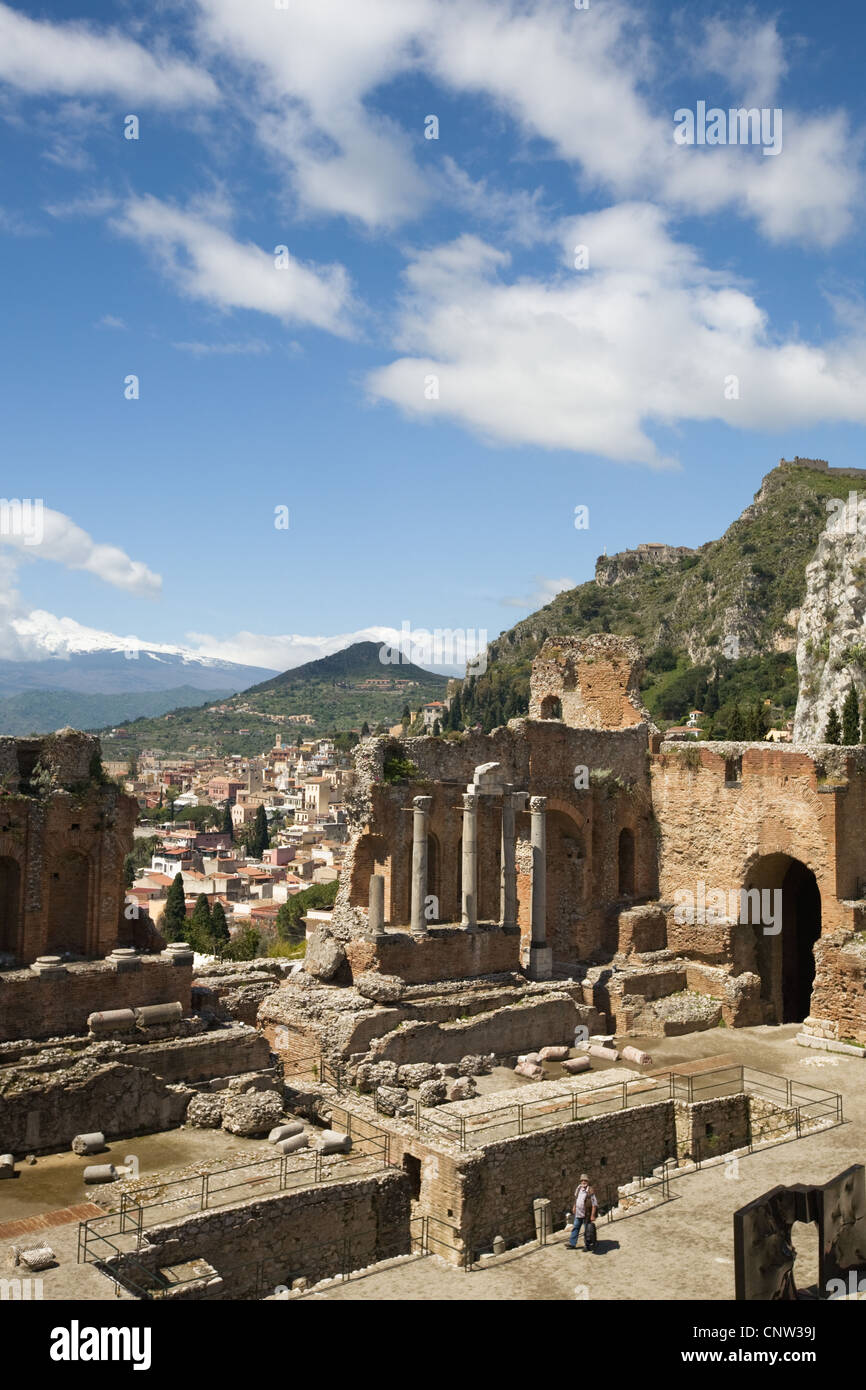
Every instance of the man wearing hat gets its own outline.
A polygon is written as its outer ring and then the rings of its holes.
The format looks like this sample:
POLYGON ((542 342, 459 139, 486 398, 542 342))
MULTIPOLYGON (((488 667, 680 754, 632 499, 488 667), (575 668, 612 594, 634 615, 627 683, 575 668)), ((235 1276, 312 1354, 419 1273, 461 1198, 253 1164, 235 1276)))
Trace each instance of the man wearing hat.
POLYGON ((578 1186, 574 1196, 574 1220, 571 1235, 568 1244, 570 1249, 576 1249, 579 1235, 584 1223, 589 1221, 591 1217, 591 1208, 594 1203, 594 1199, 591 1193, 589 1176, 585 1173, 581 1173, 578 1186))

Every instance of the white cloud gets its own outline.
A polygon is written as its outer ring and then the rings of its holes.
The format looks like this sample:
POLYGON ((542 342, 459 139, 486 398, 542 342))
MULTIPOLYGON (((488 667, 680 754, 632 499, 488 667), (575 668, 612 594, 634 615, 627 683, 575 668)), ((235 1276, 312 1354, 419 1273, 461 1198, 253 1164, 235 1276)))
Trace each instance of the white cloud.
MULTIPOLYGON (((840 111, 810 116, 784 105, 784 153, 772 160, 744 148, 682 149, 673 143, 673 112, 683 101, 666 99, 673 86, 660 83, 668 57, 647 9, 631 0, 612 0, 581 13, 563 0, 364 0, 293 0, 285 11, 234 0, 199 0, 201 44, 253 77, 248 109, 261 139, 288 174, 296 197, 308 208, 355 217, 374 228, 419 216, 443 179, 452 183, 468 207, 473 182, 439 161, 443 173, 431 175, 429 158, 418 153, 425 113, 419 107, 416 127, 401 129, 376 109, 377 93, 392 80, 417 73, 452 92, 489 101, 514 123, 521 137, 544 140, 591 187, 619 200, 654 198, 686 213, 709 215, 724 207, 756 220, 763 234, 773 240, 810 240, 828 246, 849 232, 862 194, 859 144, 840 111)), ((689 44, 693 63, 741 91, 741 100, 769 99, 786 75, 788 60, 776 23, 747 11, 733 24, 717 18, 700 25, 700 38, 689 44)), ((533 220, 524 194, 519 194, 508 220, 533 220)), ((688 10, 682 24, 694 25, 688 10)))
POLYGON ((766 105, 772 103, 789 66, 785 54, 783 40, 778 30, 776 18, 763 19, 752 9, 746 8, 737 14, 736 24, 718 16, 705 19, 699 35, 691 47, 692 59, 698 69, 722 77, 735 95, 746 105, 766 105))
POLYGON ((838 337, 818 346, 775 334, 762 308, 734 279, 704 266, 693 250, 674 241, 658 207, 624 204, 562 225, 563 260, 546 278, 508 278, 509 255, 470 236, 416 255, 406 271, 407 288, 394 341, 404 356, 368 376, 372 397, 391 401, 416 419, 453 419, 496 443, 572 450, 659 467, 670 465, 651 435, 652 430, 690 420, 721 420, 737 428, 763 429, 828 421, 866 423, 866 339, 859 327, 846 325, 838 337), (589 247, 590 269, 571 269, 574 245, 589 247), (432 375, 439 379, 439 399, 427 399, 424 388, 432 375))
MULTIPOLYGON (((254 80, 252 112, 261 141, 290 176, 294 192, 305 206, 332 214, 344 214, 372 227, 402 222, 426 202, 428 195, 425 179, 412 158, 410 135, 364 100, 394 75, 415 65, 417 40, 434 15, 434 0, 334 0, 293 0, 284 11, 271 4, 251 5, 244 0, 199 0, 199 35, 205 50, 243 68, 254 80)), ((419 135, 425 113, 419 113, 419 135)))
POLYGON ((547 605, 559 594, 575 587, 575 582, 572 578, 549 579, 542 576, 533 576, 536 587, 532 593, 522 597, 507 597, 501 600, 504 605, 530 611, 534 611, 547 605))
POLYGON ((486 645, 486 635, 481 629, 462 631, 442 628, 439 640, 435 630, 412 628, 400 630, 384 626, 372 626, 354 632, 328 636, 309 636, 294 634, 261 634, 243 631, 224 637, 195 632, 187 633, 188 642, 196 654, 244 664, 259 665, 283 671, 332 654, 358 642, 375 642, 383 649, 383 677, 395 669, 388 659, 389 654, 400 650, 407 658, 429 669, 463 672, 467 661, 486 645))
POLYGON ((125 330, 127 326, 125 322, 121 317, 110 314, 105 314, 96 322, 95 326, 100 327, 118 330, 125 330))
POLYGON ((69 569, 89 572, 112 586, 140 596, 153 597, 160 591, 162 580, 142 562, 133 560, 120 548, 97 542, 66 515, 46 507, 36 498, 19 511, 12 507, 2 507, 0 518, 0 543, 16 551, 19 557, 51 560, 69 569))
POLYGON ((265 251, 251 243, 237 242, 227 231, 196 213, 181 211, 151 196, 130 199, 112 224, 117 231, 150 250, 182 292, 192 298, 203 300, 225 310, 240 308, 265 313, 288 323, 305 323, 345 337, 350 334, 353 305, 348 275, 342 265, 307 266, 289 254, 278 269, 273 250, 265 251))
POLYGON ((34 20, 5 4, 0 4, 0 80, 27 94, 100 95, 120 98, 127 102, 144 101, 167 107, 212 103, 218 94, 211 76, 187 62, 164 53, 153 54, 134 41, 116 32, 101 33, 81 21, 58 24, 34 20))

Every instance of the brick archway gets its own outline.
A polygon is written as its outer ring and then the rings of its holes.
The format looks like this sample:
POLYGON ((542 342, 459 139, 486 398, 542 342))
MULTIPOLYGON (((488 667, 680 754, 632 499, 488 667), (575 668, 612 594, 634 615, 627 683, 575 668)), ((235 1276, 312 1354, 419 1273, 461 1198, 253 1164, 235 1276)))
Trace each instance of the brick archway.
POLYGON ((15 956, 19 955, 19 946, 21 911, 21 870, 17 859, 9 855, 0 855, 0 953, 5 953, 15 956))
POLYGON ((800 1022, 810 1014, 810 1002, 815 974, 814 946, 821 934, 822 908, 820 891, 815 873, 802 861, 786 853, 778 852, 761 856, 750 865, 743 884, 749 898, 741 903, 741 920, 752 927, 756 971, 761 979, 761 995, 777 1023, 800 1022))
POLYGON ((92 895, 91 876, 91 864, 88 856, 79 850, 69 850, 56 856, 50 865, 48 885, 47 949, 50 954, 72 953, 78 955, 88 955, 92 895))

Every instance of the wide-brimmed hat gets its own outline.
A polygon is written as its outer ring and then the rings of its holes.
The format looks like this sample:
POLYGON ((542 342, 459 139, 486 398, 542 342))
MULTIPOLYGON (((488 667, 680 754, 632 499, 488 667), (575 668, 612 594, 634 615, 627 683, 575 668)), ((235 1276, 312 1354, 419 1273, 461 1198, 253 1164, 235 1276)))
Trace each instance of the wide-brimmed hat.
POLYGON ((584 1182, 589 1182, 589 1175, 585 1173, 581 1173, 579 1181, 584 1182))

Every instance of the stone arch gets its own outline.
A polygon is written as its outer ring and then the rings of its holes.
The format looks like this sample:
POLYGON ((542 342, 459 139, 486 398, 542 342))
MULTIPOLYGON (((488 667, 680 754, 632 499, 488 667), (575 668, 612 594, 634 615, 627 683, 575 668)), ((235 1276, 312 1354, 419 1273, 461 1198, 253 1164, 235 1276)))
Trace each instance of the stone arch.
MULTIPOLYGON (((350 901, 352 906, 366 908, 369 901, 369 878, 375 873, 385 873, 389 860, 388 848, 384 836, 365 834, 359 838, 355 848, 351 880, 350 901)), ((387 896, 387 874, 386 876, 386 900, 387 896)))
POLYGON ((620 831, 618 839, 617 855, 618 897, 633 897, 635 893, 635 838, 633 830, 629 827, 623 827, 620 831))
POLYGON ((547 938, 557 960, 570 961, 580 959, 582 953, 579 932, 588 897, 586 843, 583 824, 567 804, 550 798, 545 819, 547 844, 546 866, 547 938))
POLYGON ((79 955, 87 955, 91 910, 91 865, 88 855, 78 850, 68 850, 55 856, 49 869, 48 892, 47 942, 48 952, 54 954, 69 952, 79 955))
POLYGON ((18 956, 21 909, 21 870, 17 859, 9 855, 1 855, 0 860, 0 952, 18 956))
POLYGON ((821 934, 822 907, 820 891, 815 873, 802 861, 781 851, 757 857, 747 869, 739 906, 741 924, 752 927, 751 937, 754 953, 754 968, 761 980, 761 995, 774 1022, 800 1022, 809 1015, 815 972, 814 946, 821 934))
POLYGON ((562 720, 562 703, 560 698, 555 695, 548 695, 542 700, 540 708, 540 717, 544 720, 562 720))

